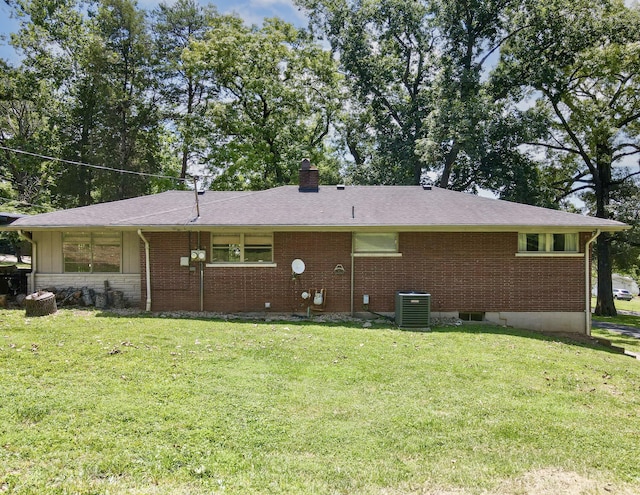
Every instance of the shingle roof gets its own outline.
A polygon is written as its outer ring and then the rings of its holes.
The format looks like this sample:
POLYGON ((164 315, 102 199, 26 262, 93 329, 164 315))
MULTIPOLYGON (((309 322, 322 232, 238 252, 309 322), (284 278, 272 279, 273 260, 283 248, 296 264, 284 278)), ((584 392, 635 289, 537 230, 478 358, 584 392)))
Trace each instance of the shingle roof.
POLYGON ((388 227, 400 230, 513 230, 532 228, 617 231, 628 227, 619 222, 499 200, 438 188, 426 190, 419 186, 321 186, 318 192, 299 192, 297 186, 283 186, 263 191, 210 191, 198 196, 200 215, 197 219, 194 191, 176 191, 31 216, 17 220, 10 227, 30 230, 68 228, 135 228, 160 229, 218 227, 259 228, 278 228, 286 230, 340 229, 388 227))
POLYGON ((0 225, 2 225, 9 224, 13 222, 17 219, 25 217, 26 215, 10 212, 0 212, 0 225))

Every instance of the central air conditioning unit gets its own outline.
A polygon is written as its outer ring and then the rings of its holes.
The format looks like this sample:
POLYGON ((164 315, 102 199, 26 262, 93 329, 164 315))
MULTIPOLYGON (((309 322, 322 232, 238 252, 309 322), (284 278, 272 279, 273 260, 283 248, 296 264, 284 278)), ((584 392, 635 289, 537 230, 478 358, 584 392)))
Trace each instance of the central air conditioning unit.
POLYGON ((425 328, 430 326, 430 294, 425 292, 413 291, 399 291, 396 293, 395 306, 395 321, 398 326, 404 328, 425 328))

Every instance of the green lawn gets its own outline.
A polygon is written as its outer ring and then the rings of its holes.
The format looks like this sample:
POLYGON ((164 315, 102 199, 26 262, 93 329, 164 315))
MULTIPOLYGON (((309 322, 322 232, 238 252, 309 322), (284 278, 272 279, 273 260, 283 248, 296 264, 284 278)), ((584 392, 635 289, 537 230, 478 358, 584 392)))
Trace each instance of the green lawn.
POLYGON ((486 325, 437 328, 427 333, 310 322, 265 323, 194 320, 156 317, 112 317, 93 312, 62 311, 50 317, 25 319, 23 310, 2 310, 0 316, 0 492, 27 494, 215 494, 474 494, 637 493, 640 482, 640 361, 599 348, 486 325))
MULTIPOLYGON (((618 311, 630 311, 640 313, 640 297, 635 296, 632 300, 628 301, 620 300, 615 300, 615 306, 618 311)), ((595 299, 594 301, 594 308, 595 306, 595 299)))
MULTIPOLYGON (((630 301, 615 300, 616 309, 620 312, 616 317, 603 317, 594 315, 592 318, 594 322, 602 322, 640 329, 640 297, 635 297, 630 301), (629 314, 625 312, 638 313, 636 314, 629 314)), ((627 336, 614 332, 609 331, 605 329, 593 328, 592 335, 608 339, 612 344, 636 353, 640 353, 640 339, 627 336)), ((595 307, 595 297, 592 301, 592 307, 595 307)))

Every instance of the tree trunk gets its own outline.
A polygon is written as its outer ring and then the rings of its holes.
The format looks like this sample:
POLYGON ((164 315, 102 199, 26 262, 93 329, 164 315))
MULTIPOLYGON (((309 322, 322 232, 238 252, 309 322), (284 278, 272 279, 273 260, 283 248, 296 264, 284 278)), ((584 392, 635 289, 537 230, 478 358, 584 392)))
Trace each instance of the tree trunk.
MULTIPOLYGON (((612 275, 612 263, 610 249, 611 235, 607 233, 601 233, 597 240, 597 274, 598 284, 595 314, 599 316, 605 316, 616 317, 617 313, 613 298, 612 275)), ((596 198, 596 217, 609 219, 608 207, 610 203, 610 192, 612 179, 611 158, 612 153, 607 141, 597 146, 597 173, 594 179, 594 190, 596 198)))
POLYGON ((612 268, 610 250, 610 234, 606 233, 601 233, 597 240, 597 301, 595 310, 595 314, 601 316, 616 316, 617 314, 613 298, 612 275, 612 268))
POLYGON ((43 316, 53 314, 57 312, 57 308, 55 294, 46 291, 44 292, 38 292, 28 295, 25 300, 25 306, 26 310, 25 317, 43 316))
POLYGON ((455 161, 460 150, 460 145, 456 140, 452 145, 452 146, 448 153, 446 154, 443 172, 440 179, 439 186, 441 188, 448 188, 451 175, 455 161))

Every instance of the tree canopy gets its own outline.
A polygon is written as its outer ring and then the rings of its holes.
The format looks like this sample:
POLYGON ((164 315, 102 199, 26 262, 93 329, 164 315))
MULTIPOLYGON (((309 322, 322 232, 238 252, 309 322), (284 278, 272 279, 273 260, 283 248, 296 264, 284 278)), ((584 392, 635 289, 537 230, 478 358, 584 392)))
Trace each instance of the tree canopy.
MULTIPOLYGON (((527 113, 544 122, 546 131, 525 144, 544 152, 544 159, 538 162, 548 185, 554 190, 559 200, 573 194, 589 192, 594 215, 601 218, 613 218, 612 197, 640 174, 635 157, 640 153, 640 92, 640 13, 616 1, 580 1, 564 2, 559 0, 532 4, 521 12, 517 21, 523 28, 505 44, 495 76, 500 80, 521 81, 517 88, 536 92, 538 96, 527 113)), ((598 275, 598 300, 595 313, 607 315, 616 314, 612 294, 610 245, 613 240, 608 233, 602 233, 597 241, 598 275)))

